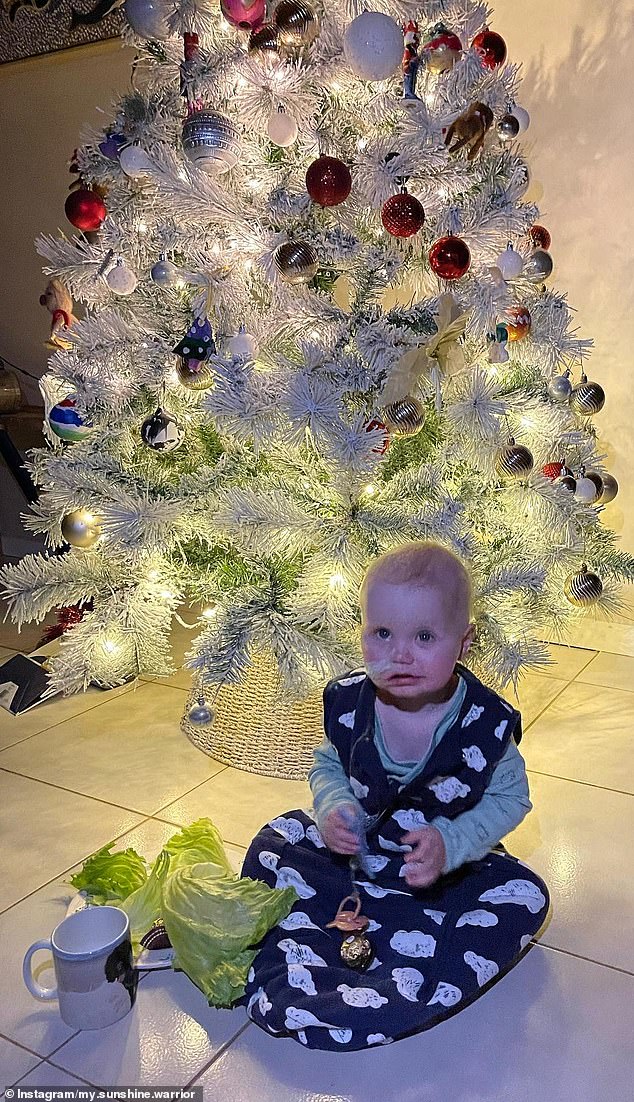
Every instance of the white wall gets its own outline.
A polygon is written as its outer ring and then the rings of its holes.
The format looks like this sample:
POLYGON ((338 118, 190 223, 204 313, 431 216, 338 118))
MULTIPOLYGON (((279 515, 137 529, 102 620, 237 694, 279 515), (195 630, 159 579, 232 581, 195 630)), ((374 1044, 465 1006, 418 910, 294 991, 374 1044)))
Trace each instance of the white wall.
MULTIPOLYGON (((634 398, 630 381, 634 368, 630 351, 633 298, 632 130, 630 104, 634 98, 634 65, 631 52, 634 0, 610 0, 599 5, 585 0, 492 0, 497 12, 491 26, 506 38, 511 59, 524 62, 523 103, 533 116, 526 143, 535 182, 543 186, 542 220, 552 232, 556 288, 567 291, 576 310, 581 334, 594 337, 597 346, 588 369, 606 389, 608 402, 596 421, 622 492, 606 512, 606 521, 623 534, 623 545, 634 552, 634 468, 631 423, 634 416, 634 398)), ((63 210, 68 183, 67 162, 85 123, 98 123, 97 107, 108 108, 128 85, 131 54, 116 41, 0 68, 0 131, 4 136, 3 168, 4 198, 0 213, 0 352, 36 373, 44 369, 48 314, 37 304, 44 282, 32 243, 37 233, 68 229, 63 210)))

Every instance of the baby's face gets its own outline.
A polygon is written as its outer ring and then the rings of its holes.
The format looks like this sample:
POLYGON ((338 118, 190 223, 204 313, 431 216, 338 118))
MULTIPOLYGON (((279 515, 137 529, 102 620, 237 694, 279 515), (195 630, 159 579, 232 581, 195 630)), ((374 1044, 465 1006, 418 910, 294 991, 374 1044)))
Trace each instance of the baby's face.
POLYGON ((467 651, 471 640, 471 628, 457 610, 451 610, 450 596, 432 588, 377 581, 369 585, 362 610, 362 648, 365 665, 371 679, 378 689, 397 699, 420 700, 421 704, 441 699, 453 676, 456 661, 467 651))

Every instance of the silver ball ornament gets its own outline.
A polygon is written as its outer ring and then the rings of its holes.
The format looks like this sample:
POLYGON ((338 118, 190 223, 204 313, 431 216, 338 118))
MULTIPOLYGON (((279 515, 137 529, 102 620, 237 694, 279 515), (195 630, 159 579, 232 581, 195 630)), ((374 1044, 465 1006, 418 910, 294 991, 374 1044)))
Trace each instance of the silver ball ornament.
POLYGON ((170 452, 176 449, 183 442, 184 436, 184 431, 174 416, 167 411, 159 407, 154 414, 144 420, 141 426, 141 439, 144 445, 155 451, 162 452, 170 452))
POLYGON ((544 282, 552 274, 553 268, 553 261, 551 255, 546 250, 540 249, 536 249, 527 260, 524 265, 522 276, 531 282, 537 284, 544 282))
POLYGON ((319 266, 317 254, 310 244, 300 241, 290 241, 281 244, 275 249, 273 257, 276 268, 281 278, 286 282, 293 284, 308 283, 315 275, 319 266))
POLYGON ((133 31, 141 37, 156 40, 162 40, 168 37, 169 31, 167 20, 172 10, 171 5, 164 0, 125 0, 124 7, 124 14, 133 31))
POLYGON ((506 114, 498 121, 496 129, 499 136, 503 141, 510 141, 517 137, 520 131, 520 124, 518 119, 513 113, 506 114))
POLYGON ((576 480, 571 473, 565 473, 559 478, 555 480, 556 484, 562 486, 570 492, 574 494, 576 487, 576 480))
POLYGON ((605 393, 602 387, 596 382, 588 381, 584 373, 579 384, 573 388, 570 398, 570 405, 574 412, 583 416, 591 416, 599 412, 605 404, 605 393))
POLYGON ((159 261, 153 265, 150 274, 152 281, 157 285, 163 287, 169 287, 173 286, 178 282, 180 275, 178 267, 163 256, 159 261))
POLYGON ((603 490, 603 476, 596 471, 592 470, 587 470, 585 473, 585 478, 593 482, 595 485, 597 493, 596 496, 596 501, 602 496, 603 490))
POLYGON ((548 381, 547 389, 549 396, 555 400, 562 403, 568 401, 572 392, 572 384, 568 375, 562 375, 560 376, 554 376, 548 381))
POLYGON ((588 570, 587 566, 584 562, 580 571, 569 576, 564 584, 564 593, 569 602, 577 607, 587 607, 595 603, 601 596, 603 589, 602 581, 596 574, 588 570))
POLYGON ((516 104, 513 107, 510 113, 518 120, 520 132, 525 132, 528 128, 530 124, 530 116, 528 111, 524 108, 516 104))
POLYGON ((238 126, 229 118, 217 112, 206 110, 199 110, 190 115, 183 124, 182 137, 184 150, 188 158, 199 168, 212 175, 218 175, 234 167, 237 162, 240 145, 240 131, 238 126))
POLYGON ((600 504, 606 504, 614 500, 617 495, 619 487, 616 478, 610 474, 605 473, 601 476, 603 484, 603 490, 600 499, 600 504))
POLYGON ((119 164, 125 174, 134 179, 141 179, 152 175, 155 165, 142 147, 137 145, 132 144, 123 147, 119 153, 119 164))
POLYGON ((210 724, 213 720, 215 715, 214 710, 204 699, 200 699, 188 710, 188 720, 193 724, 197 726, 204 726, 210 724))
POLYGON ((500 449, 496 458, 496 471, 500 477, 522 478, 527 477, 533 469, 534 461, 532 454, 529 449, 522 445, 517 445, 511 437, 506 446, 500 449))
POLYGON ((247 332, 245 326, 240 326, 239 332, 229 339, 228 345, 231 355, 244 361, 251 360, 255 357, 257 350, 257 343, 255 337, 247 332))
POLYGON ((98 518, 86 509, 77 509, 63 517, 61 524, 61 533, 65 541, 73 547, 84 549, 90 549, 97 541, 101 535, 98 518))
POLYGON ((423 427, 425 420, 425 407, 419 399, 411 395, 407 395, 402 398, 390 403, 382 409, 381 414, 382 421, 389 433, 402 436, 414 435, 423 427))

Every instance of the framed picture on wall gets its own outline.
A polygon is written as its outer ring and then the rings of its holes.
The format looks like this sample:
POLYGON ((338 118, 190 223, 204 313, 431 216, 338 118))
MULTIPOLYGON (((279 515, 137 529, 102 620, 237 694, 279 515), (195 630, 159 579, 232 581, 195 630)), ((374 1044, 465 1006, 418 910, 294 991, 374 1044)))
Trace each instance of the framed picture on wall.
POLYGON ((120 9, 123 0, 0 0, 0 64, 24 59, 119 36, 124 21, 120 9))

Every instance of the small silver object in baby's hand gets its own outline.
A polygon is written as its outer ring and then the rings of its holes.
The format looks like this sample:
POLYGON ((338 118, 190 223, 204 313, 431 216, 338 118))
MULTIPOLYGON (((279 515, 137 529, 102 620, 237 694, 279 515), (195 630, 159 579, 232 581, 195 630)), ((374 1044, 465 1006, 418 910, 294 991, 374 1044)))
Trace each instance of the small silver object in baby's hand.
POLYGON ((371 879, 375 879, 375 874, 370 865, 368 858, 369 851, 363 822, 364 817, 362 812, 355 814, 349 807, 345 806, 340 809, 341 815, 346 825, 357 837, 357 853, 351 857, 350 864, 353 877, 359 867, 371 879))

